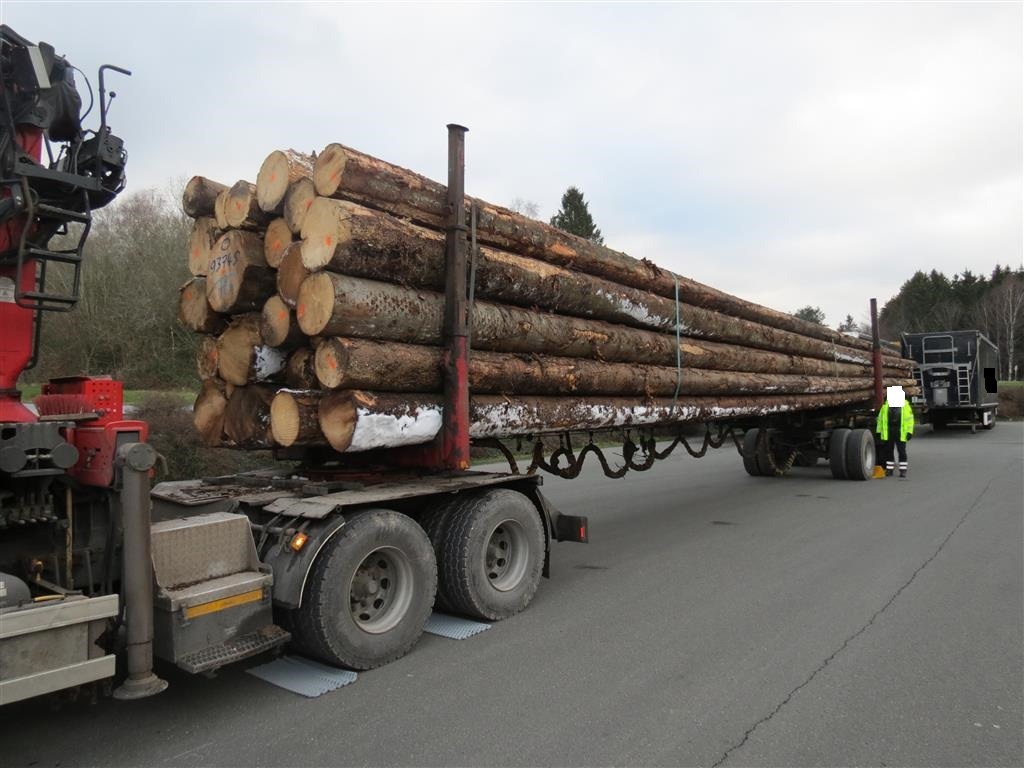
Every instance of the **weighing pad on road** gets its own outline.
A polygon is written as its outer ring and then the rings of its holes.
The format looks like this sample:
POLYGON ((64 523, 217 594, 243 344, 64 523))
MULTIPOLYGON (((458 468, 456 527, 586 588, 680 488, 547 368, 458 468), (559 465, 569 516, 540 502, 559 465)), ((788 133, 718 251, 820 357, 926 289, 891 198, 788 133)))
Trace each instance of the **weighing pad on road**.
POLYGON ((298 656, 284 656, 274 661, 248 669, 246 672, 273 685, 310 698, 320 696, 326 693, 354 682, 357 678, 357 673, 329 666, 298 656))
POLYGON ((472 621, 435 612, 428 618, 423 631, 433 634, 455 640, 464 640, 491 628, 490 624, 472 621))

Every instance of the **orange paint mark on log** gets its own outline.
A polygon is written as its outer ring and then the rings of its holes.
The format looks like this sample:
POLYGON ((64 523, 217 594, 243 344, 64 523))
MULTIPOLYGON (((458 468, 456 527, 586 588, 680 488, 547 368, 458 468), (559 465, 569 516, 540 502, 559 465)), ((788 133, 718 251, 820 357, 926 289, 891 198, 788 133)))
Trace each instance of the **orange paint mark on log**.
POLYGON ((306 202, 306 210, 308 211, 310 208, 313 202, 313 201, 311 198, 310 200, 306 202))
POLYGON ((298 318, 302 318, 305 313, 305 305, 301 303, 297 305, 296 314, 298 318))
POLYGON ((241 203, 238 201, 237 200, 235 204, 236 210, 240 211, 242 208, 241 203))
POLYGON ((276 181, 276 172, 272 172, 270 178, 270 183, 272 183, 276 181))
POLYGON ((338 181, 340 178, 340 171, 335 171, 332 175, 331 177, 332 181, 338 181))
POLYGON ((278 318, 279 320, 283 320, 287 319, 287 311, 283 310, 278 311, 278 318))
POLYGON ((332 246, 332 238, 330 235, 326 235, 324 239, 325 244, 328 248, 332 246))
POLYGON ((279 250, 282 246, 281 247, 281 242, 279 239, 275 239, 272 243, 271 245, 272 249, 277 250, 279 250))
POLYGON ((328 366, 333 370, 338 370, 338 365, 337 361, 333 356, 328 358, 328 366))

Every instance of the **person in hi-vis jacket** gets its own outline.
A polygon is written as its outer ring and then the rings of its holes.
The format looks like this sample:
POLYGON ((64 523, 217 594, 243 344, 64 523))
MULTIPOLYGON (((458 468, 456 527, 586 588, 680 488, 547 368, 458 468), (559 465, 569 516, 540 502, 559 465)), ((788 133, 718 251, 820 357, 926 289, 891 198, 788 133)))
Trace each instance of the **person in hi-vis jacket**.
POLYGON ((914 417, 912 409, 901 386, 888 387, 886 401, 882 404, 877 417, 876 430, 884 446, 883 453, 886 461, 885 468, 885 476, 892 476, 895 465, 895 453, 898 449, 899 463, 899 477, 906 478, 908 469, 907 442, 912 438, 914 431, 914 417))

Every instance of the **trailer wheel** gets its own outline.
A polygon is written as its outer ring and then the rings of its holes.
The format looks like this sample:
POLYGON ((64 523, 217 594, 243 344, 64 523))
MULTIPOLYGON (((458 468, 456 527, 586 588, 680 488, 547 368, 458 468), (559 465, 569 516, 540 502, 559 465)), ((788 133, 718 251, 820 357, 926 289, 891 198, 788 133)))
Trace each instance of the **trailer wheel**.
POLYGON ((830 466, 832 474, 835 479, 847 479, 846 454, 846 445, 852 431, 846 427, 834 429, 831 436, 829 446, 829 456, 830 466))
POLYGON ((757 477, 763 474, 757 458, 756 451, 757 442, 760 431, 759 427, 745 431, 743 442, 742 459, 744 468, 749 475, 757 477))
POLYGON ((845 448, 847 477, 852 480, 867 480, 872 478, 876 459, 874 439, 872 433, 866 429, 857 429, 852 431, 848 437, 845 448))
POLYGON ((495 489, 470 497, 452 510, 445 535, 443 555, 440 560, 439 579, 443 591, 455 612, 487 620, 504 619, 525 609, 533 598, 539 585, 545 558, 545 537, 540 515, 531 501, 524 494, 508 489, 495 489))
MULTIPOLYGON (((452 513, 465 505, 473 499, 474 495, 470 493, 461 493, 455 496, 448 496, 434 500, 429 504, 420 517, 419 521, 431 543, 435 556, 439 572, 444 553, 444 545, 452 513)), ((450 611, 454 608, 445 591, 443 582, 439 577, 434 602, 434 609, 442 611, 450 611)))
POLYGON ((397 659, 409 651, 420 637, 432 606, 437 580, 436 562, 429 540, 421 527, 410 518, 394 511, 378 509, 364 512, 345 524, 319 554, 312 568, 302 604, 292 615, 300 649, 329 663, 358 670, 370 669, 397 659))

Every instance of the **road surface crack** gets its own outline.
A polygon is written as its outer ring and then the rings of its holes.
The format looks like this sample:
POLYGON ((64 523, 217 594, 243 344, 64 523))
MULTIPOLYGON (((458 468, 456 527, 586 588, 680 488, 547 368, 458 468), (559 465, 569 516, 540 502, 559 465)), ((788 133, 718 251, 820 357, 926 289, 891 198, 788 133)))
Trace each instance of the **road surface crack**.
POLYGON ((841 645, 816 668, 809 675, 806 679, 790 691, 777 706, 747 729, 739 741, 727 749, 717 761, 712 764, 710 768, 717 768, 725 762, 731 754, 745 745, 753 733, 762 725, 770 720, 801 690, 808 685, 841 653, 857 638, 869 629, 875 622, 899 597, 914 581, 919 574, 937 557, 981 501, 1001 472, 993 476, 954 527, 933 552, 892 595, 884 605, 874 613, 868 621, 855 632, 844 640, 841 645))

